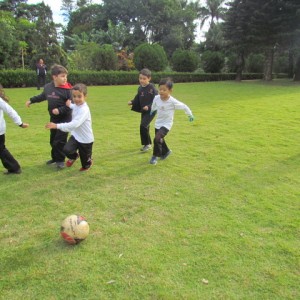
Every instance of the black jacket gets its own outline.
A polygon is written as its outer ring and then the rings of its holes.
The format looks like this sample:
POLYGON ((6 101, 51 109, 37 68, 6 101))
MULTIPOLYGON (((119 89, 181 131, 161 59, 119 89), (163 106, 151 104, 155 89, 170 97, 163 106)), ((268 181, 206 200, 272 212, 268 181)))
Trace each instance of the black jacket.
POLYGON ((43 92, 39 95, 30 98, 31 103, 38 103, 47 100, 48 102, 48 110, 50 117, 50 121, 55 123, 59 123, 70 122, 72 118, 71 113, 71 109, 66 106, 66 100, 71 99, 71 89, 72 87, 69 83, 62 87, 55 87, 53 82, 52 82, 45 85, 43 92), (52 110, 57 107, 59 111, 59 115, 52 114, 52 110))
POLYGON ((155 87, 154 84, 150 83, 145 87, 139 86, 137 94, 133 100, 132 101, 132 105, 131 110, 138 112, 143 112, 142 108, 145 106, 148 106, 148 112, 149 110, 150 112, 154 97, 158 94, 158 92, 155 87))

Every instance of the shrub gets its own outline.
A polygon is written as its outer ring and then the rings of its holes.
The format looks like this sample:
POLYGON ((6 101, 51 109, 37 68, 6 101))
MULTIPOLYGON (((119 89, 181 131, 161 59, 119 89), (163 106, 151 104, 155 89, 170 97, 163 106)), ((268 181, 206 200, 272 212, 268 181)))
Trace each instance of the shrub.
POLYGON ((157 44, 153 44, 143 43, 136 48, 134 52, 134 58, 133 58, 135 66, 138 70, 140 70, 144 68, 149 68, 150 70, 157 71, 163 71, 167 66, 168 62, 166 54, 164 50, 161 46, 157 44))
POLYGON ((197 69, 198 65, 198 56, 196 52, 188 50, 184 50, 178 49, 173 53, 172 58, 172 65, 174 70, 178 72, 193 72, 197 69))
POLYGON ((210 51, 208 50, 203 53, 201 58, 202 66, 205 72, 208 73, 220 73, 224 65, 225 61, 224 55, 221 52, 217 51, 210 51))

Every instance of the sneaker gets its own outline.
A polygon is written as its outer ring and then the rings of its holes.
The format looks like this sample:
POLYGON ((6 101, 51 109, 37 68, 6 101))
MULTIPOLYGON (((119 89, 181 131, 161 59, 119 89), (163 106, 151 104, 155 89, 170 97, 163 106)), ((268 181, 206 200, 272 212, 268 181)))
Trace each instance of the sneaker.
POLYGON ((156 156, 152 156, 152 157, 149 163, 155 165, 157 164, 157 157, 156 156))
POLYGON ((59 170, 64 168, 65 167, 65 163, 63 162, 56 162, 56 166, 58 170, 59 168, 59 170))
POLYGON ((149 143, 149 145, 146 145, 141 148, 140 151, 145 152, 153 148, 152 147, 149 143))
POLYGON ((86 168, 82 167, 78 170, 82 172, 90 170, 91 166, 92 168, 93 162, 92 160, 90 166, 86 168))
POLYGON ((49 159, 46 163, 46 165, 51 165, 56 163, 52 158, 50 161, 49 159))
POLYGON ((78 159, 79 155, 77 155, 76 159, 68 159, 66 162, 66 167, 70 167, 74 164, 77 159, 78 159))
POLYGON ((79 170, 80 172, 89 171, 91 167, 85 168, 81 167, 79 170))
POLYGON ((3 173, 5 175, 20 174, 22 173, 21 169, 17 169, 19 170, 13 171, 8 170, 3 173))
POLYGON ((161 156, 161 160, 165 160, 172 152, 172 150, 169 150, 165 155, 161 156))

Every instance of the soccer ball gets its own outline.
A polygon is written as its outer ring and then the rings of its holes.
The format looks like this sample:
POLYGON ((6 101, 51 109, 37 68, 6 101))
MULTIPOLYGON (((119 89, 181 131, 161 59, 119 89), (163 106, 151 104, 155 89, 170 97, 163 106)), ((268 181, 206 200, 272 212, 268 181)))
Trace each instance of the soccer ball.
POLYGON ((87 237, 89 233, 89 225, 85 218, 83 216, 77 215, 71 215, 66 218, 62 221, 60 233, 62 238, 69 244, 70 244, 74 245, 79 243, 87 237))

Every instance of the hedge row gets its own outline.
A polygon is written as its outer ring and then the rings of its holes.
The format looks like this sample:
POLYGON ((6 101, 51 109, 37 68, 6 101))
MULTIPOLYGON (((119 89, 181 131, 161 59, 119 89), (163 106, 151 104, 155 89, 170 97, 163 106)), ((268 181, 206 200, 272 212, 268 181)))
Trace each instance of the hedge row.
MULTIPOLYGON (((79 82, 87 84, 89 86, 96 85, 122 85, 137 84, 138 80, 138 71, 133 71, 129 72, 123 71, 71 71, 68 76, 68 81, 72 84, 79 83, 79 82)), ((173 72, 152 72, 152 81, 157 84, 162 77, 171 77, 176 82, 192 82, 215 81, 235 80, 236 74, 233 73, 219 74, 185 73, 173 72)), ((36 75, 34 71, 24 70, 2 70, 0 73, 0 82, 5 88, 14 87, 32 87, 36 86, 36 75)), ((249 74, 243 74, 243 80, 259 79, 263 79, 263 74, 253 73, 249 74)), ((47 83, 51 80, 49 73, 47 76, 47 83)), ((276 75, 276 78, 285 77, 285 75, 276 75)))

